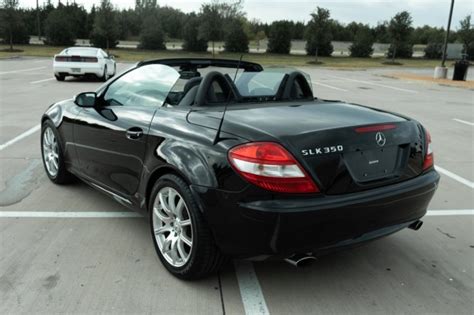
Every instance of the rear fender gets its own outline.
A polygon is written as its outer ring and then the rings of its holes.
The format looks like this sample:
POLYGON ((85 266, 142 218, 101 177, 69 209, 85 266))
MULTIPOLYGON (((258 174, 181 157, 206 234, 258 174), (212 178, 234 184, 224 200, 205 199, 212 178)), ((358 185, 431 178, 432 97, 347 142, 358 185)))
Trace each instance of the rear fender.
POLYGON ((207 149, 201 146, 190 143, 164 140, 158 147, 155 152, 158 158, 174 168, 184 175, 185 178, 190 184, 195 185, 216 188, 218 185, 216 175, 211 164, 220 159, 218 152, 207 149))

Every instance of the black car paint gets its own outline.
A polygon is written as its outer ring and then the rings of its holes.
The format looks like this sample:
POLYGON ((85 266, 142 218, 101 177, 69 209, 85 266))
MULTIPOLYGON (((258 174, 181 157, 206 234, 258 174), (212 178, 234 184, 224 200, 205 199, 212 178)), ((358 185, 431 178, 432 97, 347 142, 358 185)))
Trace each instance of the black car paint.
MULTIPOLYGON (((218 143, 213 144, 224 107, 200 108, 185 107, 135 108, 115 106, 78 107, 72 99, 54 104, 47 110, 42 119, 50 119, 57 127, 68 170, 82 179, 134 210, 147 213, 148 196, 155 180, 164 174, 171 172, 180 176, 189 184, 199 206, 214 233, 216 243, 224 253, 241 257, 288 255, 299 252, 342 246, 390 234, 421 218, 424 214, 437 186, 440 176, 432 169, 422 172, 425 134, 420 124, 403 116, 357 105, 322 100, 294 102, 267 102, 263 104, 237 104, 229 106, 218 143), (321 189, 321 193, 306 195, 280 194, 269 192, 248 183, 233 170, 226 155, 232 147, 250 141, 274 141, 283 144, 310 174, 321 189), (355 135, 354 126, 394 122, 398 127, 392 132, 387 132, 387 147, 398 146, 402 148, 397 158, 408 167, 397 170, 389 177, 362 183, 353 180, 344 155, 373 147, 373 134, 355 135), (298 152, 303 148, 309 148, 316 145, 342 144, 345 151, 324 156, 305 158, 298 152), (144 135, 136 140, 127 138, 127 130, 139 127, 144 135), (287 124, 289 114, 296 123, 287 124)), ((99 97, 113 80, 97 90, 99 97)))

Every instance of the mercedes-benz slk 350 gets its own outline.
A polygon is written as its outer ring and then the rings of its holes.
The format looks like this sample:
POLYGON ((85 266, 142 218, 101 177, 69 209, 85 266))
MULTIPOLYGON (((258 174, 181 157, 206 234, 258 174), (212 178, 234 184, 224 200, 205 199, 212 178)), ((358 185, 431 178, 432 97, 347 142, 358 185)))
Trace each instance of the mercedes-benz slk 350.
POLYGON ((77 177, 126 206, 142 213, 149 219, 152 238, 158 255, 165 267, 177 277, 188 279, 203 277, 216 271, 230 257, 260 260, 273 258, 295 260, 299 257, 311 257, 385 236, 408 227, 418 229, 440 179, 434 168, 430 134, 419 122, 405 116, 365 106, 315 98, 309 75, 294 69, 264 68, 258 64, 235 60, 207 59, 167 59, 141 62, 94 91, 81 93, 73 98, 51 105, 42 118, 41 148, 46 173, 54 183, 63 184, 77 177))

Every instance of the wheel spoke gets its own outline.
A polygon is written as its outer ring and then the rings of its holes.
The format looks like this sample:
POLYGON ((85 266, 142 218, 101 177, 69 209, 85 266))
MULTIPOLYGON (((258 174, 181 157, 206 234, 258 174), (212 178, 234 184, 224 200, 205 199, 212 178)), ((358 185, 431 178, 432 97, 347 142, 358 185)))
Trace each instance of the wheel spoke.
POLYGON ((48 130, 46 130, 43 136, 43 140, 44 144, 49 145, 50 145, 50 141, 48 135, 48 130))
POLYGON ((191 220, 189 219, 187 219, 180 222, 180 223, 182 227, 189 226, 191 225, 191 220))
POLYGON ((153 210, 156 217, 163 222, 168 224, 171 220, 171 218, 163 215, 157 207, 156 208, 155 206, 153 210))
POLYGON ((154 230, 155 234, 155 235, 159 235, 164 233, 169 232, 171 231, 171 227, 167 225, 160 227, 154 230))
POLYGON ((52 145, 53 141, 53 135, 51 129, 48 128, 47 130, 48 144, 51 145, 52 145))
POLYGON ((56 159, 55 158, 51 158, 53 165, 56 171, 57 168, 58 170, 58 163, 56 159))
POLYGON ((53 166, 51 158, 48 156, 48 164, 50 172, 52 171, 52 168, 53 166))
POLYGON ((187 259, 188 257, 184 248, 184 244, 182 240, 180 239, 178 239, 177 244, 177 249, 180 257, 183 261, 187 259))
POLYGON ((174 264, 177 262, 178 254, 178 248, 177 243, 178 245, 178 240, 175 238, 172 240, 171 247, 170 255, 174 264))
POLYGON ((171 248, 172 238, 171 233, 165 240, 163 243, 163 254, 166 254, 170 252, 171 250, 171 248))
POLYGON ((170 216, 172 215, 172 212, 170 210, 169 205, 168 205, 162 192, 159 192, 158 197, 163 210, 164 211, 170 216))
POLYGON ((175 213, 176 216, 181 219, 183 218, 183 216, 184 200, 181 198, 180 198, 176 206, 175 213))
POLYGON ((176 195, 176 191, 173 189, 169 188, 168 191, 168 198, 167 198, 169 209, 172 213, 176 215, 176 211, 175 213, 176 207, 175 201, 176 195))
POLYGON ((190 247, 192 246, 192 242, 191 239, 190 239, 186 236, 184 234, 180 234, 179 239, 180 237, 180 240, 184 242, 184 243, 190 247))

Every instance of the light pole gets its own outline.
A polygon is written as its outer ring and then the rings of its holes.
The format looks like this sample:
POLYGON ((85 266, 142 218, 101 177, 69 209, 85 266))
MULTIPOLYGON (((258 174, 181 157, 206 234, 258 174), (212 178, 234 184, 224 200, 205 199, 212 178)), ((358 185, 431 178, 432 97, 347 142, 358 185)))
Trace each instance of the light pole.
POLYGON ((449 15, 447 28, 444 42, 442 58, 441 66, 435 68, 434 78, 437 79, 446 79, 447 77, 447 70, 448 70, 445 64, 447 56, 447 49, 450 31, 451 24, 454 5, 455 0, 451 0, 451 3, 449 15))
POLYGON ((450 31, 451 24, 453 11, 454 4, 455 0, 452 0, 451 3, 450 11, 449 16, 447 28, 444 44, 442 61, 441 66, 444 67, 445 67, 445 63, 447 55, 447 49, 450 31))
POLYGON ((36 0, 37 19, 37 28, 38 36, 38 40, 41 41, 41 32, 40 15, 39 4, 39 0, 36 0))

